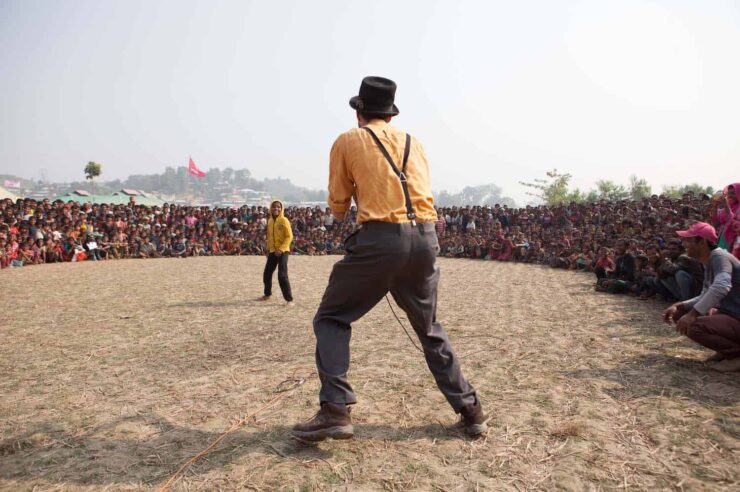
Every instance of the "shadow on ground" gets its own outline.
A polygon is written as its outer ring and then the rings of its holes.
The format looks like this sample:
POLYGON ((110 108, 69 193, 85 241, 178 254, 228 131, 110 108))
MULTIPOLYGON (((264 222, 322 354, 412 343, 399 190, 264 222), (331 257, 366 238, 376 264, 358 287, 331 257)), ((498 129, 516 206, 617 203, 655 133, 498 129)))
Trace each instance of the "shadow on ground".
POLYGON ((720 373, 712 370, 699 360, 681 358, 660 354, 645 354, 634 358, 627 362, 611 368, 585 369, 563 372, 565 376, 580 380, 605 380, 613 382, 616 386, 603 389, 604 392, 617 399, 635 399, 647 397, 664 396, 687 398, 706 405, 732 406, 740 402, 740 380, 735 373, 720 373))
MULTIPOLYGON (((132 417, 126 417, 96 428, 82 435, 71 434, 50 423, 0 442, 0 479, 29 483, 38 482, 88 485, 133 484, 149 484, 162 483, 175 473, 181 465, 207 447, 223 434, 176 426, 157 416, 140 415, 132 417), (122 424, 145 426, 153 431, 152 435, 142 439, 124 439, 106 436, 122 424)), ((251 454, 270 455, 305 463, 330 459, 333 455, 323 444, 315 445, 301 443, 290 438, 290 427, 279 426, 251 432, 249 428, 240 430, 227 437, 215 450, 189 468, 188 476, 204 474, 238 461, 240 457, 251 454)), ((382 425, 355 425, 356 440, 405 441, 413 439, 445 440, 463 438, 458 431, 438 424, 401 428, 382 425)))

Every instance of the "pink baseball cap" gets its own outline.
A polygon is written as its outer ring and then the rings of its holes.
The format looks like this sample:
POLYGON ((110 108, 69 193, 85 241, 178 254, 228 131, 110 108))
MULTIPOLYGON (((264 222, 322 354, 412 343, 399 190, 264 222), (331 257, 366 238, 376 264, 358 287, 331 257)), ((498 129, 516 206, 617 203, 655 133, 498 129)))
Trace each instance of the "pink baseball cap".
POLYGON ((718 241, 718 236, 714 227, 708 223, 702 222, 697 222, 692 225, 686 230, 676 231, 676 234, 681 237, 700 237, 716 245, 718 241))

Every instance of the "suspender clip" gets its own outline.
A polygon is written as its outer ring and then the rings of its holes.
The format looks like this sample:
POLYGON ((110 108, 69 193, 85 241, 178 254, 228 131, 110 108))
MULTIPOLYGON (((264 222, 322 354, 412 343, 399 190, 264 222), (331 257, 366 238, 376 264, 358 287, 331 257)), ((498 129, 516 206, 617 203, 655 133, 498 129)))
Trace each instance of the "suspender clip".
POLYGON ((399 178, 402 183, 408 182, 406 176, 404 172, 400 172, 399 174, 399 178))

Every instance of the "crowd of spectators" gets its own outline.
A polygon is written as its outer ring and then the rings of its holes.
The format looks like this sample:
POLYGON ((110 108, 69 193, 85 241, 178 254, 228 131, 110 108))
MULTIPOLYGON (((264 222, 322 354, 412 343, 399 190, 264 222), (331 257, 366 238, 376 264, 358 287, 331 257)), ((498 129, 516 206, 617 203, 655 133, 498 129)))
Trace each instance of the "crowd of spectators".
MULTIPOLYGON (((92 261, 127 258, 146 258, 227 255, 266 255, 265 235, 268 215, 268 207, 217 208, 181 206, 165 204, 161 207, 136 205, 134 199, 127 205, 97 204, 25 199, 14 202, 10 200, 0 201, 0 268, 58 262, 92 261)), ((292 224, 295 235, 294 252, 298 254, 318 254, 343 253, 343 238, 351 232, 353 224, 348 221, 336 224, 332 216, 323 208, 287 207, 286 214, 292 224)))
POLYGON ((546 265, 551 267, 595 273, 596 290, 617 293, 627 293, 646 299, 658 294, 667 299, 685 300, 697 295, 702 289, 703 266, 684 253, 682 243, 675 233, 698 221, 712 222, 725 235, 724 247, 740 258, 740 208, 733 189, 739 185, 728 186, 723 192, 713 195, 686 193, 679 200, 657 195, 637 201, 601 202, 580 204, 572 203, 554 207, 540 206, 512 209, 505 206, 449 208, 440 209, 437 230, 440 241, 441 255, 453 258, 468 258, 498 261, 513 261, 546 265))
MULTIPOLYGON (((596 274, 596 290, 630 293, 643 299, 659 294, 667 298, 685 299, 696 294, 702 283, 702 267, 685 255, 674 232, 698 221, 711 221, 726 234, 727 248, 739 255, 740 213, 732 184, 723 193, 712 196, 687 193, 680 200, 657 195, 637 201, 573 203, 556 206, 531 206, 515 209, 504 206, 439 207, 436 227, 440 246, 440 256, 540 264, 556 268, 587 271, 596 274)), ((214 208, 165 204, 161 207, 137 205, 133 199, 126 205, 114 205, 25 199, 0 201, 0 268, 44 263, 105 260, 124 258, 146 258, 224 255, 264 255, 268 207, 214 208)), ((328 208, 318 207, 286 207, 285 214, 292 224, 295 239, 292 252, 307 255, 344 254, 343 241, 355 228, 354 215, 350 214, 343 222, 335 221, 328 208)))

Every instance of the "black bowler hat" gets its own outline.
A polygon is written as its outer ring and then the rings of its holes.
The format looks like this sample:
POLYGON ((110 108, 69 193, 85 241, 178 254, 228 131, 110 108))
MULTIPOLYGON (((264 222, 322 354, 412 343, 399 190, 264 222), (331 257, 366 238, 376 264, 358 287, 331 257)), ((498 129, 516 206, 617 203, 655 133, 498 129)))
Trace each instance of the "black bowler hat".
POLYGON ((382 77, 371 76, 363 78, 358 96, 355 96, 350 99, 349 104, 353 109, 369 114, 389 116, 394 116, 399 114, 399 110, 394 103, 396 88, 396 84, 391 80, 382 77))

